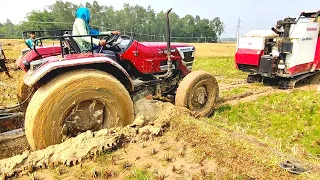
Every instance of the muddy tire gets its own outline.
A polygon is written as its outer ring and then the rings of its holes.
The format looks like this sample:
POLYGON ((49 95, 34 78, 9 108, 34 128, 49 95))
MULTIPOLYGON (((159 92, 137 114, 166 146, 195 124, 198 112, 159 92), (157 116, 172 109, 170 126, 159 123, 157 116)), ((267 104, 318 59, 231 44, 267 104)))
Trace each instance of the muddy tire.
POLYGON ((318 73, 314 75, 311 81, 311 84, 314 85, 319 85, 320 83, 320 72, 318 72, 318 73))
POLYGON ((175 100, 175 104, 180 107, 185 107, 194 112, 199 116, 203 117, 207 117, 213 113, 215 104, 218 97, 219 91, 218 84, 215 78, 209 73, 205 71, 199 70, 190 73, 183 79, 178 88, 176 94, 175 100))
POLYGON ((29 102, 30 102, 30 98, 28 101, 27 99, 30 95, 32 92, 32 87, 30 87, 25 84, 24 83, 23 79, 25 74, 27 73, 23 72, 19 77, 18 80, 17 97, 19 104, 24 103, 21 107, 23 111, 25 111, 27 107, 29 102))
POLYGON ((105 128, 119 127, 127 125, 133 121, 134 115, 133 103, 128 92, 121 82, 111 75, 102 71, 94 70, 77 70, 60 75, 38 89, 34 94, 30 102, 26 112, 25 128, 27 140, 33 150, 38 150, 64 141, 66 132, 73 136, 78 135, 71 131, 78 127, 83 133, 88 130, 94 131, 105 128), (82 118, 75 116, 77 112, 80 117, 87 116, 90 112, 94 112, 93 117, 103 119, 97 122, 82 118), (87 129, 81 129, 80 127, 87 123, 95 123, 93 127, 88 125, 87 129), (76 122, 75 126, 70 126, 68 118, 73 116, 72 123, 76 122), (82 106, 90 101, 95 102, 89 106, 82 106), (101 111, 95 110, 100 104, 101 111))

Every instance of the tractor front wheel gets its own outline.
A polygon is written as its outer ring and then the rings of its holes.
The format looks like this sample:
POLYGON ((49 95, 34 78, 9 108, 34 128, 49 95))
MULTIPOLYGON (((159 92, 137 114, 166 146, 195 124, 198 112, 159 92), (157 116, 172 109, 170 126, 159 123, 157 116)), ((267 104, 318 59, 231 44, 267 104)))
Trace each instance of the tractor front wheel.
POLYGON ((121 82, 111 75, 102 71, 94 70, 76 70, 61 75, 53 79, 46 84, 40 87, 34 94, 30 102, 26 112, 25 130, 27 139, 32 149, 37 150, 45 148, 51 145, 60 143, 69 138, 77 135, 88 130, 95 131, 105 128, 119 127, 127 125, 133 121, 134 115, 133 103, 128 92, 121 82))
POLYGON ((176 106, 185 107, 194 112, 201 117, 205 117, 211 115, 214 110, 214 108, 219 92, 218 84, 215 78, 211 74, 207 72, 202 70, 198 70, 190 73, 185 77, 179 85, 176 93, 175 102, 176 106))

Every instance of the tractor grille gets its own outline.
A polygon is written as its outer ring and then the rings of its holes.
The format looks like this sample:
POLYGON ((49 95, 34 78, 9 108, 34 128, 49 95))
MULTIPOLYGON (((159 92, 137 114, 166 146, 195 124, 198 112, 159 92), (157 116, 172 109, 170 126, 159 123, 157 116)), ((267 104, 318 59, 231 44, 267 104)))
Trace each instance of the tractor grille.
POLYGON ((187 68, 190 72, 192 70, 192 66, 194 61, 194 56, 195 48, 193 47, 186 47, 184 48, 177 48, 178 52, 179 51, 181 58, 182 56, 182 61, 183 65, 187 67, 187 68))

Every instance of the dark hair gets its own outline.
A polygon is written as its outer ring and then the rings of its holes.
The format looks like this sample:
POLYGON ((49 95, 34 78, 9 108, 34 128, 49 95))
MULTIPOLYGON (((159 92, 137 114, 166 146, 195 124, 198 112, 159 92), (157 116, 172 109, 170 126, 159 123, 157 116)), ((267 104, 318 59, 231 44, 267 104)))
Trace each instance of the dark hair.
POLYGON ((35 34, 35 32, 33 31, 31 32, 29 33, 31 34, 35 34))

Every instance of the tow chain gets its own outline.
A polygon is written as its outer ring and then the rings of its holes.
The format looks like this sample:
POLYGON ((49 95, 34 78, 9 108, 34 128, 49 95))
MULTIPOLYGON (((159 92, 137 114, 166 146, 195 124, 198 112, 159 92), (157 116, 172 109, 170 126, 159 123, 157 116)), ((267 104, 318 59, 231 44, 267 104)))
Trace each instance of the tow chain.
POLYGON ((19 111, 24 104, 26 104, 31 97, 34 92, 34 87, 31 92, 25 100, 21 103, 15 106, 9 107, 4 108, 0 109, 0 121, 3 120, 13 118, 22 117, 24 116, 24 112, 19 111))

